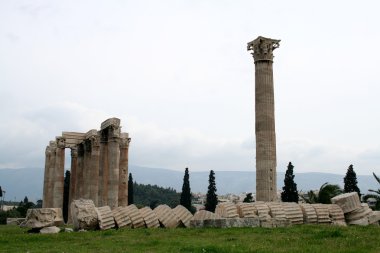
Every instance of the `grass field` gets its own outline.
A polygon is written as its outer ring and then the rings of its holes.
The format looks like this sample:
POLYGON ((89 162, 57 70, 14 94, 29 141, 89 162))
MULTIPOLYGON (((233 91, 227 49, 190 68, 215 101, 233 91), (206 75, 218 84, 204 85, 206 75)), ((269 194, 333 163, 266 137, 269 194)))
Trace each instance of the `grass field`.
POLYGON ((186 229, 182 228, 174 229, 127 229, 85 232, 62 232, 58 234, 28 234, 26 229, 22 229, 16 226, 9 226, 1 225, 0 230, 0 252, 125 252, 219 252, 314 252, 350 252, 354 253, 363 252, 380 252, 380 227, 360 227, 354 226, 346 227, 324 226, 310 226, 306 225, 272 229, 264 228, 240 228, 218 229, 186 229))

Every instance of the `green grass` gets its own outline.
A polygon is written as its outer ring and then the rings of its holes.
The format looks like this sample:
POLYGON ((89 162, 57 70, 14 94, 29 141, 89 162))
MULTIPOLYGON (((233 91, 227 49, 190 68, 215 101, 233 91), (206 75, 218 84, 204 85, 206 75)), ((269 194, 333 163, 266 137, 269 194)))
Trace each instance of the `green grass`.
POLYGON ((306 225, 272 229, 260 228, 201 229, 127 229, 70 233, 64 232, 49 235, 43 234, 28 234, 26 229, 22 229, 15 226, 8 226, 2 225, 0 229, 0 252, 125 252, 199 252, 203 253, 216 252, 220 253, 227 252, 303 252, 323 253, 330 252, 350 252, 354 253, 365 252, 380 253, 380 227, 360 227, 354 226, 346 227, 324 226, 310 226, 306 225))

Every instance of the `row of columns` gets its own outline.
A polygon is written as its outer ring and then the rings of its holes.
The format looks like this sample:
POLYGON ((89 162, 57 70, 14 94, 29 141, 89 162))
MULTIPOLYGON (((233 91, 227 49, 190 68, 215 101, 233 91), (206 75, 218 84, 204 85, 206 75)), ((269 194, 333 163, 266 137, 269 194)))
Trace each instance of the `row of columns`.
POLYGON ((75 199, 84 198, 93 200, 96 206, 102 206, 107 205, 113 208, 120 206, 126 206, 128 203, 128 152, 130 140, 128 133, 121 133, 120 128, 120 120, 116 118, 112 118, 102 122, 100 131, 95 130, 91 130, 86 133, 63 132, 62 137, 57 137, 55 141, 51 141, 49 145, 46 149, 43 198, 43 206, 48 207, 63 208, 63 202, 64 174, 65 148, 71 148, 71 171, 69 195, 69 204, 75 199))

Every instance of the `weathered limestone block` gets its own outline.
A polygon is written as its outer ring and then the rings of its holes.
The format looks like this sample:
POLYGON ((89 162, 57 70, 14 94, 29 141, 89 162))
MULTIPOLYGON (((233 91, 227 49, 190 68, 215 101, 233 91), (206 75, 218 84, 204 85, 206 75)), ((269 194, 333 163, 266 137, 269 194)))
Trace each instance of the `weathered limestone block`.
POLYGON ((317 221, 317 216, 316 212, 314 208, 311 204, 300 204, 301 209, 303 213, 303 217, 304 223, 309 224, 315 224, 319 221, 317 221))
POLYGON ((267 219, 269 220, 260 220, 260 227, 267 228, 271 228, 276 227, 275 221, 271 219, 267 219))
POLYGON ((368 217, 369 224, 375 224, 375 223, 379 224, 380 218, 380 211, 373 211, 368 217))
POLYGON ((270 213, 270 208, 263 202, 259 202, 260 201, 253 203, 253 204, 257 211, 260 221, 261 222, 271 221, 272 218, 271 217, 269 213, 270 213))
POLYGON ((326 206, 328 206, 329 214, 331 220, 333 225, 337 225, 344 226, 348 225, 346 223, 344 214, 342 209, 338 205, 334 204, 330 204, 326 206))
POLYGON ((193 217, 193 216, 190 211, 185 208, 185 207, 181 205, 177 205, 174 209, 172 209, 175 214, 180 221, 181 221, 185 228, 190 226, 190 221, 193 217))
POLYGON ((237 213, 237 208, 235 205, 235 204, 229 202, 227 203, 222 203, 217 205, 215 211, 215 213, 224 218, 238 218, 239 216, 238 211, 237 213))
POLYGON ((59 226, 64 224, 62 212, 62 208, 39 208, 35 209, 28 209, 25 221, 20 225, 21 227, 36 228, 40 228, 54 226, 59 226))
POLYGON ((277 218, 273 219, 273 226, 278 227, 287 227, 292 225, 293 224, 289 221, 291 220, 280 218, 277 218))
POLYGON ((316 211, 318 224, 330 224, 331 222, 331 220, 329 216, 329 211, 327 205, 323 204, 312 204, 315 210, 316 211))
POLYGON ((25 221, 27 219, 23 218, 7 218, 6 223, 8 225, 19 225, 25 221))
POLYGON ((158 218, 161 225, 166 228, 177 228, 180 223, 179 219, 177 217, 173 211, 169 206, 165 205, 158 205, 154 210, 158 218))
POLYGON ((144 220, 146 228, 155 228, 160 227, 159 221, 157 216, 153 210, 149 207, 145 207, 140 209, 139 208, 140 213, 144 220))
POLYGON ((208 228, 226 228, 227 226, 227 218, 221 218, 217 219, 209 219, 203 220, 203 227, 208 228))
POLYGON ((345 214, 345 217, 347 221, 351 221, 360 220, 367 217, 371 215, 373 211, 369 208, 367 204, 362 204, 361 207, 351 212, 345 214))
POLYGON ((60 232, 60 228, 59 228, 55 226, 51 226, 49 227, 45 227, 40 230, 40 233, 43 234, 53 234, 58 233, 60 232))
POLYGON ((360 219, 348 221, 347 220, 347 224, 352 225, 367 226, 369 225, 369 222, 368 217, 365 217, 360 219))
POLYGON ((273 219, 286 219, 286 215, 285 214, 284 207, 280 204, 282 203, 276 202, 266 202, 266 205, 269 207, 270 211, 269 213, 273 219))
POLYGON ((240 218, 251 218, 258 217, 257 210, 253 204, 254 203, 238 203, 237 205, 236 203, 237 210, 240 218))
POLYGON ((291 223, 292 224, 303 224, 303 213, 301 207, 296 203, 282 203, 286 217, 291 223))
POLYGON ((193 217, 192 220, 200 220, 213 219, 217 219, 221 218, 220 216, 212 212, 210 212, 205 210, 201 210, 197 212, 196 212, 193 217))
POLYGON ((112 228, 115 227, 115 224, 113 215, 111 210, 109 206, 102 206, 104 207, 100 207, 96 208, 97 216, 98 214, 99 228, 102 230, 107 230, 112 228))
POLYGON ((145 223, 143 218, 140 213, 139 209, 133 204, 126 207, 125 207, 127 211, 128 215, 130 218, 132 222, 132 227, 135 228, 141 228, 145 227, 145 223))
POLYGON ((96 210, 96 208, 92 200, 84 199, 80 199, 78 200, 74 200, 71 204, 71 211, 72 219, 75 231, 76 230, 93 230, 97 229, 98 223, 98 216, 96 210))
POLYGON ((347 193, 341 194, 332 198, 331 201, 334 205, 335 204, 339 205, 342 209, 344 213, 348 213, 360 208, 361 206, 360 200, 358 194, 355 192, 350 192, 352 193, 347 193))
POLYGON ((112 210, 112 213, 115 220, 116 226, 119 228, 127 227, 130 228, 132 227, 132 222, 128 214, 128 209, 125 207, 121 206, 112 210))
POLYGON ((218 219, 222 218, 218 215, 214 213, 205 210, 201 210, 197 212, 196 212, 193 217, 190 221, 190 227, 195 228, 203 228, 204 226, 204 221, 207 220, 214 219, 218 219))

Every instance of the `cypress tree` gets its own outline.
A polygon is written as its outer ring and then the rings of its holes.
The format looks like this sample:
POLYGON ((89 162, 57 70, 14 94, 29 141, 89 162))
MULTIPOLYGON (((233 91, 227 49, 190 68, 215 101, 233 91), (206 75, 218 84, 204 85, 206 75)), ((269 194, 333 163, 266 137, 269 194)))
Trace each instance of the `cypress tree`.
POLYGON ((133 181, 132 174, 130 173, 129 172, 128 187, 128 205, 134 204, 134 198, 133 181))
POLYGON ((69 200, 69 196, 70 182, 71 172, 67 170, 66 170, 65 174, 64 183, 63 203, 63 211, 62 209, 64 221, 67 222, 68 220, 69 200))
POLYGON ((216 192, 217 191, 215 181, 215 174, 213 170, 211 170, 209 176, 209 182, 208 191, 206 197, 206 201, 205 208, 207 211, 214 212, 217 204, 218 202, 218 200, 216 192))
POLYGON ((1 186, 0 187, 0 197, 3 197, 3 192, 1 186))
POLYGON ((344 178, 344 191, 345 193, 352 192, 357 192, 360 198, 360 195, 361 197, 360 190, 357 185, 357 179, 356 174, 353 168, 353 165, 351 164, 348 169, 345 177, 344 178))
POLYGON ((294 167, 290 161, 289 163, 286 172, 284 182, 283 192, 281 194, 281 200, 284 202, 294 202, 298 203, 298 196, 297 185, 294 181, 294 177, 293 170, 294 167))
POLYGON ((183 182, 182 190, 180 200, 180 204, 186 208, 190 211, 191 211, 191 192, 189 180, 189 175, 188 168, 186 168, 185 171, 183 182))

